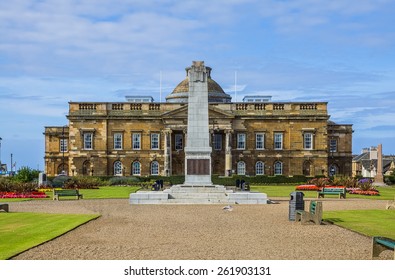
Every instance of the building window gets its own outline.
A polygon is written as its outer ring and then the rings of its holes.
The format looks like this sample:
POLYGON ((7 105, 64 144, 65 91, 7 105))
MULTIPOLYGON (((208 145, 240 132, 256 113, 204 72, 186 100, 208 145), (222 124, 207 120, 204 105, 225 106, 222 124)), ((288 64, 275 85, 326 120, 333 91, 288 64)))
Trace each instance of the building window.
POLYGON ((264 175, 264 163, 260 161, 258 161, 257 163, 256 161, 256 166, 255 171, 256 169, 256 175, 264 175))
POLYGON ((283 148, 283 133, 274 133, 274 149, 277 150, 282 150, 283 148))
POLYGON ((134 150, 140 150, 141 148, 141 134, 139 133, 133 133, 132 136, 132 146, 134 150))
POLYGON ((151 164, 151 175, 159 175, 159 163, 157 161, 153 161, 151 164))
POLYGON ((246 134, 244 133, 240 133, 238 134, 237 135, 237 149, 244 150, 246 147, 246 134))
POLYGON ((93 148, 93 133, 84 133, 83 136, 83 146, 85 150, 92 150, 93 148))
POLYGON ((115 133, 114 136, 114 149, 117 150, 121 150, 122 148, 122 135, 123 137, 122 133, 115 133))
POLYGON ((141 170, 140 166, 141 168, 140 162, 136 161, 134 163, 133 161, 132 168, 132 175, 141 175, 141 170))
POLYGON ((279 161, 277 161, 276 163, 275 161, 274 168, 274 175, 282 175, 283 173, 283 163, 279 161))
POLYGON ((237 165, 237 174, 240 175, 245 175, 246 167, 245 162, 241 161, 239 161, 237 165))
POLYGON ((117 176, 122 176, 122 163, 119 161, 115 161, 114 164, 114 175, 117 176))
POLYGON ((222 134, 213 134, 213 146, 214 150, 222 150, 222 134))
POLYGON ((313 148, 313 133, 304 133, 303 135, 304 149, 308 150, 312 150, 313 148))
POLYGON ((175 134, 175 150, 182 150, 183 148, 183 135, 181 134, 175 134))
POLYGON ((159 145, 160 137, 159 133, 152 133, 151 136, 151 149, 153 150, 157 150, 159 149, 159 145))
POLYGON ((264 148, 264 134, 262 133, 257 133, 256 136, 256 149, 259 150, 263 150, 264 148))
POLYGON ((337 140, 335 139, 330 139, 330 151, 331 153, 336 152, 337 152, 337 140))
POLYGON ((338 174, 339 170, 339 168, 336 164, 332 164, 329 169, 329 176, 336 176, 334 175, 338 174))
POLYGON ((68 150, 68 143, 67 139, 60 139, 60 152, 67 152, 68 150))

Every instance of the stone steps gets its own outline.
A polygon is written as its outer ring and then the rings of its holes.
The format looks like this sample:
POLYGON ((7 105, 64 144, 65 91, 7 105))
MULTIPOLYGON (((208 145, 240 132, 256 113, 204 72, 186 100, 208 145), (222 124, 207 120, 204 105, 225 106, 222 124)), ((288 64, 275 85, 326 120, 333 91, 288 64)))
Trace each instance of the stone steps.
POLYGON ((267 204, 267 195, 262 193, 240 192, 233 192, 232 190, 228 190, 223 186, 197 187, 191 187, 175 186, 164 191, 155 192, 147 191, 139 191, 139 192, 130 194, 130 204, 267 204))

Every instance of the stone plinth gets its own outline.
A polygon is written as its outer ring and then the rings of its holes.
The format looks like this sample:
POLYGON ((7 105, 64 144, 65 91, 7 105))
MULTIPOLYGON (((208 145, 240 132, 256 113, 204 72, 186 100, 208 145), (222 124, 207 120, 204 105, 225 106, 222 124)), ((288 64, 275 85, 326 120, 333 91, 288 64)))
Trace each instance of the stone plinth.
POLYGON ((263 193, 243 192, 234 192, 231 190, 227 190, 224 186, 216 185, 204 186, 196 187, 184 185, 175 185, 169 189, 157 192, 145 191, 140 191, 130 194, 130 204, 267 204, 267 195, 263 193))

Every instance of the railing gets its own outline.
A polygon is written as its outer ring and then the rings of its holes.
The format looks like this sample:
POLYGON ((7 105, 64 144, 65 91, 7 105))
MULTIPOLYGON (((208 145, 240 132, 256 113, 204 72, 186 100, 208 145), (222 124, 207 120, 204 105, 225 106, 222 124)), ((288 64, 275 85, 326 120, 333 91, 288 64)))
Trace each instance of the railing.
POLYGON ((123 110, 123 104, 122 103, 118 103, 116 104, 112 104, 112 110, 123 110))
POLYGON ((149 110, 160 110, 160 104, 149 104, 149 110))
POLYGON ((134 111, 141 110, 142 110, 142 104, 138 103, 134 103, 130 104, 130 110, 134 111))
POLYGON ((79 110, 96 110, 97 106, 97 104, 90 104, 86 103, 83 103, 79 104, 79 110))
POLYGON ((302 110, 317 110, 317 104, 300 104, 299 109, 302 110))

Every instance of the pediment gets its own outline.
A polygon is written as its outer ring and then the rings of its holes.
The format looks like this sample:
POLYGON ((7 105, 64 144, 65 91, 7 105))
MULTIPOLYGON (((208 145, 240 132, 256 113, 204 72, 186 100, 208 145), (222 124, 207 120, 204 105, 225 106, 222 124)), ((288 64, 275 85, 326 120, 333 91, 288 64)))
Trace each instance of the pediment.
MULTIPOLYGON (((183 119, 188 117, 188 108, 189 107, 185 106, 181 108, 178 108, 169 112, 164 113, 162 116, 164 118, 168 118, 183 119)), ((223 119, 232 118, 236 117, 233 114, 220 109, 213 106, 209 106, 209 117, 212 118, 221 118, 223 119)))

